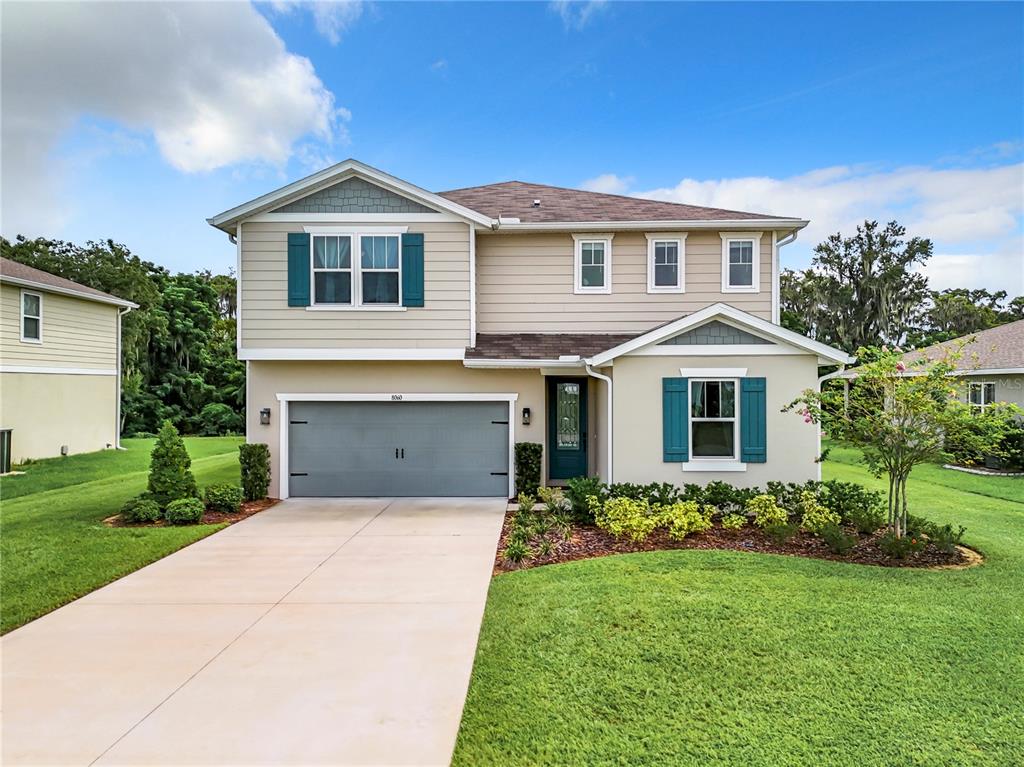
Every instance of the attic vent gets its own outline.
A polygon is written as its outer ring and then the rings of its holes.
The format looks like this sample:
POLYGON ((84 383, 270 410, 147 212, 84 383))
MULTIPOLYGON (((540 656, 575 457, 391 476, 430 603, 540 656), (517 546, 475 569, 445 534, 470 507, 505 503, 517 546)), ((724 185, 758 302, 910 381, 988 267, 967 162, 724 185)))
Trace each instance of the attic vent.
POLYGON ((539 208, 541 204, 541 200, 539 199, 534 199, 532 205, 532 207, 537 208, 539 208))

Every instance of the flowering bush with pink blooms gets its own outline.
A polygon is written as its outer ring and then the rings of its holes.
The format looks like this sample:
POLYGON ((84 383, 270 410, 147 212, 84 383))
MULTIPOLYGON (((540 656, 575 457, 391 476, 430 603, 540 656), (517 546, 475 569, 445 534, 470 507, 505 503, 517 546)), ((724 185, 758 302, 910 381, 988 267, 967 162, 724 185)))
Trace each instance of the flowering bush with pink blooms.
MULTIPOLYGON (((897 539, 905 534, 907 522, 906 482, 915 465, 949 459, 947 450, 953 443, 990 454, 999 455, 1004 435, 1013 428, 1021 409, 1011 405, 992 405, 980 416, 958 397, 955 374, 959 349, 936 361, 924 359, 907 365, 899 348, 891 350, 884 346, 877 358, 854 369, 847 388, 827 387, 822 391, 807 390, 785 409, 797 411, 807 424, 819 424, 834 441, 860 449, 865 463, 876 475, 889 477, 888 526, 897 539)), ((868 351, 861 349, 857 355, 862 356, 868 351)))

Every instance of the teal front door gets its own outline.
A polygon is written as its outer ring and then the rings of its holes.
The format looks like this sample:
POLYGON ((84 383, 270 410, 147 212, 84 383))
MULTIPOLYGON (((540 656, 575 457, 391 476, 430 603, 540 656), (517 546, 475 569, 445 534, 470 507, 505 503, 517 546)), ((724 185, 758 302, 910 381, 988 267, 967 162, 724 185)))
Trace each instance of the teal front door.
POLYGON ((553 480, 564 480, 588 475, 587 438, 587 378, 548 378, 548 434, 549 478, 553 480))

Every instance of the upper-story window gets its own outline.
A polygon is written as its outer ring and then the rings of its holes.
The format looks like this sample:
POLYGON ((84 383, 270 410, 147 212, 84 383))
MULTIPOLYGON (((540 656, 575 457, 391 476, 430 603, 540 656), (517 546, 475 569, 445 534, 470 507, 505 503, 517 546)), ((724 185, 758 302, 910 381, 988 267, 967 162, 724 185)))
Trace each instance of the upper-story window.
POLYGON ((574 235, 575 244, 574 271, 574 292, 579 294, 594 293, 611 293, 611 251, 612 235, 600 235, 592 236, 574 235))
POLYGON ((311 237, 313 282, 313 305, 336 306, 400 306, 400 235, 371 235, 345 234, 340 235, 315 235, 311 237), (353 252, 358 248, 359 258, 353 258, 353 252))
POLYGON ((42 343, 42 294, 22 290, 21 297, 21 341, 25 342, 42 343))
POLYGON ((684 293, 685 277, 685 234, 658 235, 648 234, 648 293, 684 293))
POLYGON ((722 292, 760 292, 760 246, 761 232, 752 233, 721 233, 722 241, 722 292))

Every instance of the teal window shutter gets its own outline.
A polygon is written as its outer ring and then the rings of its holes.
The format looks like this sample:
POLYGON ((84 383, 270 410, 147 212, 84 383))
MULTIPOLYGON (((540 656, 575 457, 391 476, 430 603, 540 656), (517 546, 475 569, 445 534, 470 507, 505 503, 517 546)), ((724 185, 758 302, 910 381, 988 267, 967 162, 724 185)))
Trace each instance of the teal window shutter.
POLYGON ((663 386, 663 462, 687 462, 689 455, 689 421, 688 417, 689 403, 688 378, 662 378, 663 386))
POLYGON ((766 462, 766 379, 762 377, 750 377, 741 379, 740 427, 741 439, 740 457, 742 462, 761 463, 766 462))
POLYGON ((288 233, 288 306, 310 306, 310 235, 306 233, 288 233))
POLYGON ((402 235, 402 305, 408 307, 424 307, 424 235, 420 233, 407 233, 402 235))

